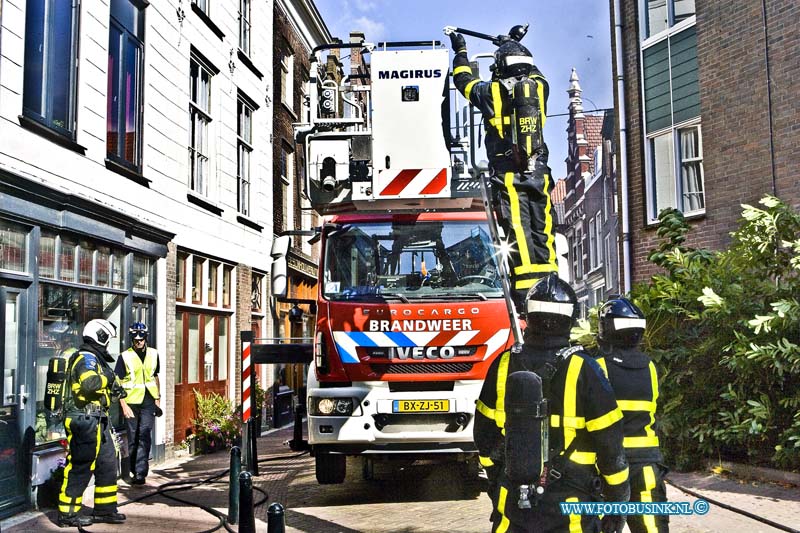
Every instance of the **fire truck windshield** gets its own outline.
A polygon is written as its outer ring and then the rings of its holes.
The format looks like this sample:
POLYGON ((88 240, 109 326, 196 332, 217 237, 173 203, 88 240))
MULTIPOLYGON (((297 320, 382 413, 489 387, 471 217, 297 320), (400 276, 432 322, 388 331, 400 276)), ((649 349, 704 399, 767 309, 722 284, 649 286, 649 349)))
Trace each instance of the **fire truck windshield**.
POLYGON ((351 223, 337 228, 327 235, 324 269, 323 294, 327 299, 355 301, 434 299, 481 299, 502 297, 502 290, 490 236, 485 222, 466 221, 392 222, 351 223))

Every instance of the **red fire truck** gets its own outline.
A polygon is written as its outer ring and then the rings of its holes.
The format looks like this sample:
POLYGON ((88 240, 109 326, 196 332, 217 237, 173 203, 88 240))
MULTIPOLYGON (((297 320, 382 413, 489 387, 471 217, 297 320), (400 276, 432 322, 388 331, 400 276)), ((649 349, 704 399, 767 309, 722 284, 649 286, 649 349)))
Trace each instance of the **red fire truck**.
MULTIPOLYGON (((476 399, 491 361, 513 342, 496 251, 487 218, 465 117, 472 110, 459 106, 456 93, 449 88, 449 52, 437 42, 325 45, 314 50, 307 92, 310 107, 306 122, 296 125, 297 139, 305 151, 306 169, 305 191, 313 208, 324 219, 316 238, 321 239, 314 354, 307 381, 308 438, 316 464, 317 480, 324 485, 344 482, 347 456, 362 456, 367 477, 378 460, 401 459, 407 461, 436 458, 461 462, 466 472, 478 470, 472 432, 476 399), (360 71, 338 77, 324 55, 348 46, 370 58, 360 71)), ((286 237, 278 237, 273 248, 272 289, 275 296, 286 296, 286 237)))

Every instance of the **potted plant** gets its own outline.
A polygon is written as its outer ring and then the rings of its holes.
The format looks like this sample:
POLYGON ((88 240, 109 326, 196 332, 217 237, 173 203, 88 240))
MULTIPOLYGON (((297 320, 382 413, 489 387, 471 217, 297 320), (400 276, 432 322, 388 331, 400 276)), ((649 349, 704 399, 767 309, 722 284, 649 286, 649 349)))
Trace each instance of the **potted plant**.
POLYGON ((197 417, 193 420, 194 428, 194 438, 195 450, 200 453, 212 453, 219 450, 229 448, 240 440, 241 428, 241 422, 240 417, 228 399, 214 392, 204 395, 194 389, 197 417))

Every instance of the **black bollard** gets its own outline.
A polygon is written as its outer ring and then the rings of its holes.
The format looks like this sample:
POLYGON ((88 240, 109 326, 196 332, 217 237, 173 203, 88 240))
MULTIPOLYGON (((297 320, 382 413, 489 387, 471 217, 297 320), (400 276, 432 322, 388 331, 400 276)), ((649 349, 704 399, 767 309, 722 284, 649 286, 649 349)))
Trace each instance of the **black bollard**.
POLYGON ((239 478, 241 470, 241 449, 235 446, 231 448, 229 484, 229 499, 228 522, 231 524, 236 524, 238 519, 239 511, 239 478))
POLYGON ((302 419, 305 414, 305 407, 301 404, 297 404, 295 411, 295 416, 293 432, 293 439, 289 441, 289 446, 292 451, 303 451, 308 449, 308 442, 303 439, 302 419))
POLYGON ((256 418, 252 417, 248 420, 249 431, 248 432, 250 439, 251 452, 250 456, 252 459, 252 464, 249 465, 249 471, 255 476, 259 475, 257 446, 258 428, 256 428, 256 418))
POLYGON ((239 533, 256 533, 255 524, 254 511, 253 490, 252 473, 245 471, 239 475, 239 508, 240 514, 239 519, 239 533))
POLYGON ((275 502, 270 505, 267 512, 267 533, 285 533, 285 518, 284 507, 279 503, 275 502))

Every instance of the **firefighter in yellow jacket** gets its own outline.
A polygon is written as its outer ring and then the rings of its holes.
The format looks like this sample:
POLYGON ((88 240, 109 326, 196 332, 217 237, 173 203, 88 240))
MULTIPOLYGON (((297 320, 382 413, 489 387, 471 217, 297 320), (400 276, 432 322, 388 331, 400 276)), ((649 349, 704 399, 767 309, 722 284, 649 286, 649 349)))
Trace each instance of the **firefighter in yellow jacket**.
MULTIPOLYGON (((657 370, 649 357, 638 348, 645 330, 646 322, 643 312, 630 300, 621 297, 611 299, 602 305, 599 311, 598 330, 598 343, 601 355, 598 362, 605 371, 614 390, 619 406, 623 413, 624 437, 623 445, 630 468, 631 502, 667 502, 665 485, 663 478, 667 470, 664 466, 658 438, 654 428, 659 391, 657 370)), ((632 533, 666 533, 668 529, 668 515, 629 515, 628 525, 632 533)))
POLYGON ((83 343, 69 361, 68 379, 70 384, 66 407, 65 428, 69 447, 63 482, 59 496, 59 513, 58 524, 62 527, 80 527, 100 522, 107 523, 123 523, 126 515, 117 512, 117 463, 115 446, 108 417, 108 411, 113 398, 124 394, 109 363, 114 361, 107 349, 110 341, 117 333, 117 327, 106 319, 92 319, 85 325, 83 332, 83 343), (83 494, 93 474, 95 478, 94 511, 92 517, 79 515, 83 494))
POLYGON ((464 37, 458 33, 449 33, 454 54, 453 63, 453 78, 455 85, 468 101, 482 112, 486 131, 486 148, 492 179, 494 210, 510 244, 509 255, 514 292, 513 296, 518 309, 522 309, 527 291, 537 279, 547 273, 558 272, 554 236, 554 210, 550 195, 554 184, 548 164, 548 149, 543 137, 549 87, 544 77, 534 64, 530 51, 518 42, 509 39, 496 49, 491 82, 483 82, 471 71, 464 37))
MULTIPOLYGON (((596 361, 579 349, 569 348, 569 333, 578 315, 578 301, 572 288, 554 274, 548 274, 537 282, 529 291, 526 303, 526 326, 521 353, 504 352, 491 365, 477 403, 474 436, 480 459, 489 476, 489 495, 493 504, 492 531, 497 533, 570 532, 597 532, 602 525, 595 515, 562 515, 559 502, 597 501, 602 493, 606 501, 625 502, 629 498, 628 471, 622 444, 622 417, 609 383, 596 361), (511 471, 516 465, 509 463, 511 452, 520 455, 506 445, 510 399, 506 392, 511 376, 518 371, 535 372, 541 379, 541 389, 549 407, 549 418, 543 424, 550 436, 542 439, 548 452, 541 475, 531 493, 537 493, 530 508, 523 508, 519 488, 510 483, 511 471)), ((607 516, 602 521, 603 532, 620 532, 624 524, 624 516, 607 516)))
POLYGON ((131 484, 144 484, 149 471, 149 457, 151 448, 152 430, 154 426, 155 417, 161 415, 159 374, 160 366, 157 351, 147 345, 148 327, 140 322, 134 322, 129 329, 131 345, 117 360, 115 371, 127 393, 126 399, 120 401, 122 410, 127 422, 131 477, 131 484))

